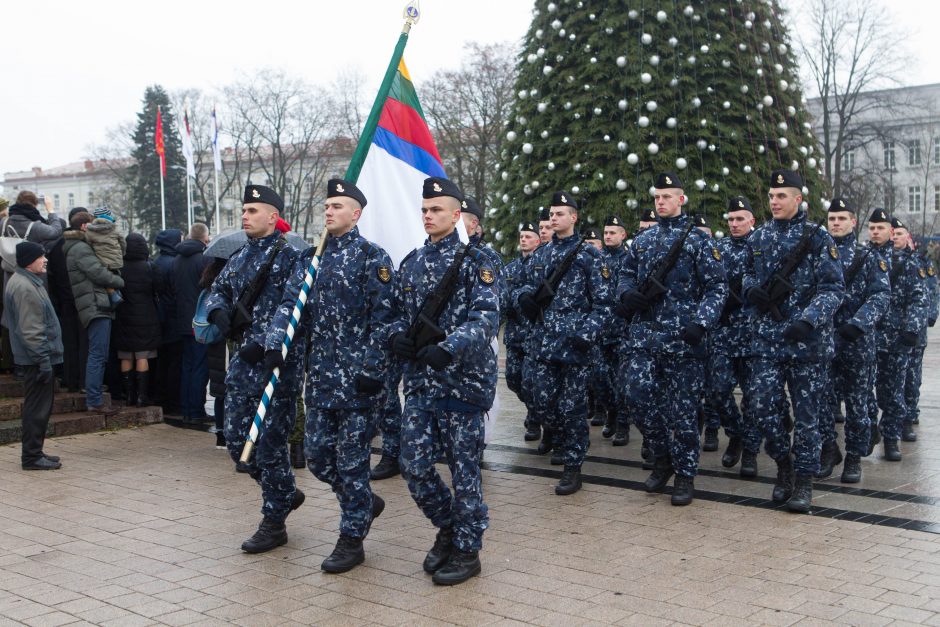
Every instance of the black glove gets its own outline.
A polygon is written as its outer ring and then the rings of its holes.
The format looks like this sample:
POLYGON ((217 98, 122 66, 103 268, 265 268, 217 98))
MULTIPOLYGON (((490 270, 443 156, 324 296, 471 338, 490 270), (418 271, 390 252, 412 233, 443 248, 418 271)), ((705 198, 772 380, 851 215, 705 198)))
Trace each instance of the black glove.
POLYGON ((453 360, 453 356, 438 345, 432 345, 422 348, 417 354, 417 360, 421 363, 432 368, 436 371, 440 371, 449 365, 453 360))
POLYGON ((935 318, 931 318, 929 319, 928 320, 928 327, 934 327, 937 321, 937 319, 935 318))
POLYGON ((212 311, 209 317, 209 322, 216 326, 219 330, 223 337, 228 337, 230 330, 230 321, 228 315, 221 309, 217 309, 212 311))
POLYGON ((50 383, 53 379, 53 371, 51 368, 47 369, 40 367, 36 379, 37 383, 41 385, 46 385, 50 383))
POLYGON ((264 352, 263 359, 264 366, 267 371, 273 372, 274 368, 283 368, 285 362, 282 355, 282 351, 279 349, 272 349, 264 352))
POLYGON ((592 346, 591 342, 579 336, 575 335, 569 337, 569 342, 574 350, 580 353, 585 353, 589 351, 592 346))
POLYGON ((395 355, 404 359, 415 360, 417 351, 414 341, 408 338, 405 332, 399 332, 392 336, 390 345, 395 355))
POLYGON ((243 361, 251 365, 256 365, 264 359, 265 355, 264 348, 255 342, 249 342, 239 350, 238 355, 243 361))
POLYGON ((360 373, 355 376, 355 388, 358 394, 368 396, 372 396, 380 392, 384 387, 383 382, 360 373))
POLYGON ((642 311, 648 309, 651 304, 646 296, 638 290, 631 290, 622 294, 620 300, 621 304, 625 307, 627 311, 632 312, 642 311))
POLYGON ((629 310, 626 306, 618 302, 613 309, 614 313, 618 316, 625 319, 629 319, 631 317, 633 312, 629 310))
POLYGON ((689 322, 680 332, 680 337, 682 341, 692 346, 698 346, 703 340, 706 330, 704 327, 694 322, 689 322))
POLYGON ((864 335, 864 331, 857 326, 849 323, 838 326, 837 330, 838 334, 845 340, 851 342, 855 341, 864 335))
POLYGON ((518 300, 522 314, 531 322, 535 321, 541 313, 541 309, 536 302, 532 295, 527 293, 520 296, 518 300))
POLYGON ((813 330, 812 325, 807 322, 802 320, 798 320, 785 328, 783 332, 783 338, 788 341, 793 342, 798 342, 804 340, 813 330))
POLYGON ((753 287, 748 291, 746 296, 749 301, 760 309, 766 309, 771 303, 769 294, 765 289, 758 287, 753 287))
POLYGON ((909 347, 916 347, 918 339, 918 334, 914 332, 910 331, 901 331, 899 335, 899 340, 902 345, 909 347))

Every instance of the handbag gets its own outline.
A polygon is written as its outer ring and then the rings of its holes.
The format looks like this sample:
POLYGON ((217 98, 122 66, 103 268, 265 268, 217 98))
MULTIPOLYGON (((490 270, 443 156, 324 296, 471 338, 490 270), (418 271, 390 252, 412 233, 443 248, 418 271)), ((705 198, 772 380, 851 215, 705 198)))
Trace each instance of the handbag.
POLYGON ((207 289, 202 289, 197 300, 195 314, 192 321, 193 332, 196 342, 208 345, 218 343, 224 339, 221 332, 217 326, 208 321, 206 304, 210 291, 207 289))
POLYGON ((0 257, 8 264, 14 268, 17 266, 16 257, 16 246, 20 243, 27 240, 30 232, 35 222, 30 222, 24 237, 20 237, 14 228, 8 225, 9 217, 5 217, 0 231, 0 257))

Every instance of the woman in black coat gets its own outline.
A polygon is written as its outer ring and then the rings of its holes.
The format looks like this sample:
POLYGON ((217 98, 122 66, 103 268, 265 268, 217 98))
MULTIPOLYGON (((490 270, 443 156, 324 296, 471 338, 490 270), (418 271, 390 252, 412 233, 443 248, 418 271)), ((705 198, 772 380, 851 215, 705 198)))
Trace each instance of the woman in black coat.
POLYGON ((138 233, 131 233, 126 238, 126 249, 122 274, 125 284, 122 293, 124 300, 117 310, 113 337, 120 361, 121 379, 128 405, 135 403, 142 407, 150 404, 149 383, 149 359, 157 358, 157 350, 162 340, 162 333, 157 310, 157 300, 161 287, 161 276, 149 259, 150 253, 146 239, 138 233))
MULTIPOLYGON (((214 415, 216 439, 216 448, 221 449, 227 449, 224 437, 224 402, 226 391, 225 380, 228 364, 227 342, 223 340, 207 346, 207 356, 209 380, 209 390, 214 398, 214 415)), ((214 281, 224 268, 226 263, 226 259, 212 258, 211 262, 204 269, 199 282, 199 288, 203 290, 210 289, 214 281)))

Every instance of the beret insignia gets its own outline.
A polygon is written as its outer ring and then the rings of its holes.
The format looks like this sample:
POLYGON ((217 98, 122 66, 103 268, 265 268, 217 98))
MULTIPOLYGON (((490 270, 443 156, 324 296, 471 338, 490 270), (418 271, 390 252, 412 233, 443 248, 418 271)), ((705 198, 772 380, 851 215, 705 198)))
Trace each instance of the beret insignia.
POLYGON ((738 203, 739 208, 745 208, 743 201, 739 200, 738 203))
POLYGON ((480 269, 479 275, 481 280, 487 285, 492 284, 495 280, 495 276, 492 270, 485 267, 480 269))
POLYGON ((441 186, 437 183, 435 182, 433 185, 433 190, 436 192, 442 192, 442 190, 441 186))
POLYGON ((336 191, 341 193, 345 192, 345 190, 342 185, 343 184, 337 184, 336 187, 336 191))
POLYGON ((388 283, 391 278, 391 274, 389 266, 382 265, 377 268, 377 276, 379 280, 383 283, 388 283))
POLYGON ((721 255, 718 249, 713 247, 712 250, 712 255, 716 261, 720 261, 721 259, 721 255))
POLYGON ((832 259, 837 259, 839 258, 839 254, 837 249, 834 245, 829 247, 829 253, 832 259))
POLYGON ((845 208, 845 204, 844 201, 840 200, 839 203, 840 208, 845 208))
POLYGON ((569 202, 568 201, 564 195, 561 196, 561 201, 565 203, 569 202))
POLYGON ((782 175, 778 174, 777 179, 777 183, 781 184, 784 183, 784 178, 782 175))
POLYGON ((260 192, 256 189, 253 189, 252 192, 252 197, 255 198, 260 198, 261 196, 260 192))
POLYGON ((614 217, 612 220, 612 224, 615 225, 619 225, 620 223, 618 218, 614 217))
POLYGON ((883 272, 887 272, 888 270, 887 262, 883 259, 879 261, 879 267, 883 272))
POLYGON ((463 209, 467 209, 467 204, 465 200, 461 202, 461 208, 463 209))
POLYGON ((672 184, 672 181, 670 177, 669 176, 665 176, 664 178, 666 183, 668 184, 672 184))

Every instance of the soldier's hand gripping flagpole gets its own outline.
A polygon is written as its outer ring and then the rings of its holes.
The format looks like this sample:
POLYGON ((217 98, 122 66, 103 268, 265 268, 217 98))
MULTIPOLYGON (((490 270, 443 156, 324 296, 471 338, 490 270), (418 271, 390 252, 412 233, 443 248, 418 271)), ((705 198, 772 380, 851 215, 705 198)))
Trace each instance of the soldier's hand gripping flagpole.
MULTIPOLYGON (((375 133, 384 103, 398 68, 412 26, 420 20, 420 0, 412 0, 404 9, 404 25, 387 70, 351 161, 344 178, 353 182, 357 180, 375 133)), ((323 234, 304 276, 303 284, 296 300, 281 348, 282 359, 286 361, 288 350, 291 344, 314 281, 327 238, 327 233, 325 229, 323 234)), ((240 461, 246 464, 249 460, 255 444, 260 436, 262 424, 279 378, 280 368, 275 367, 265 388, 241 455, 240 461)))

